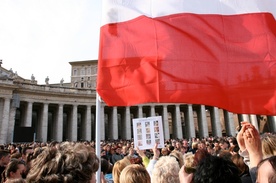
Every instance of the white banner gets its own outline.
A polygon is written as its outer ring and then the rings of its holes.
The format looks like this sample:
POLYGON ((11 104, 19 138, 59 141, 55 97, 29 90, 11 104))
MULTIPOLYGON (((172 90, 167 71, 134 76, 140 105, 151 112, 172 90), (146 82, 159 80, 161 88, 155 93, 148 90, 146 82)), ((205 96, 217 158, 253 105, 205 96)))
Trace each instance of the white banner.
POLYGON ((163 148, 164 146, 164 135, 162 121, 162 117, 160 116, 155 116, 157 117, 139 118, 133 119, 133 124, 134 142, 134 146, 137 147, 142 150, 145 149, 151 149, 154 147, 155 143, 158 143, 158 148, 163 148))

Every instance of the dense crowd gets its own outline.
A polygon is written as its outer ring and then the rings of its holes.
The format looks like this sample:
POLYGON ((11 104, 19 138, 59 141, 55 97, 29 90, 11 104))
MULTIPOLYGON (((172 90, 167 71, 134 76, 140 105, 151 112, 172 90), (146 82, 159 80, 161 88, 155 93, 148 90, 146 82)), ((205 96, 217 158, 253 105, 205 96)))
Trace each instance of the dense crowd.
POLYGON ((260 135, 254 126, 247 122, 242 122, 242 127, 236 137, 210 137, 201 139, 197 138, 189 139, 170 139, 165 141, 165 147, 159 150, 157 143, 152 149, 144 150, 134 147, 133 140, 117 140, 101 141, 101 153, 99 158, 95 154, 95 142, 59 142, 39 143, 9 144, 0 146, 0 162, 1 182, 10 183, 36 182, 40 183, 61 182, 71 183, 76 182, 82 183, 95 182, 96 177, 95 174, 98 170, 99 166, 101 167, 101 183, 192 183, 256 183, 276 183, 276 134, 267 133, 260 135))

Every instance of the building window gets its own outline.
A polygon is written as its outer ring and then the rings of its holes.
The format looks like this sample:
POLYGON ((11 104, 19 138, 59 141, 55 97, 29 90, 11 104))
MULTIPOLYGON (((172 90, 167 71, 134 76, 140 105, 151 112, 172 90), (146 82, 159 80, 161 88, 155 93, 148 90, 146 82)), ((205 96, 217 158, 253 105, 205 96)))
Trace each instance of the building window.
POLYGON ((77 74, 77 69, 74 69, 73 74, 75 77, 77 74))

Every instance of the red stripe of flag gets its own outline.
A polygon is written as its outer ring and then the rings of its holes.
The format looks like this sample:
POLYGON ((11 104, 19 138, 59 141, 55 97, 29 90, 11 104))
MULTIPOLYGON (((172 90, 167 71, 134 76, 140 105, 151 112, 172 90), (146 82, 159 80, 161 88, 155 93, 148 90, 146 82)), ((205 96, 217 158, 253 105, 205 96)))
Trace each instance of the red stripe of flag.
POLYGON ((270 13, 257 13, 234 15, 203 15, 184 13, 154 18, 141 16, 127 22, 107 24, 101 27, 100 45, 98 71, 97 91, 104 101, 110 106, 127 106, 150 102, 167 103, 182 103, 201 104, 219 107, 237 113, 276 115, 276 20, 270 13))

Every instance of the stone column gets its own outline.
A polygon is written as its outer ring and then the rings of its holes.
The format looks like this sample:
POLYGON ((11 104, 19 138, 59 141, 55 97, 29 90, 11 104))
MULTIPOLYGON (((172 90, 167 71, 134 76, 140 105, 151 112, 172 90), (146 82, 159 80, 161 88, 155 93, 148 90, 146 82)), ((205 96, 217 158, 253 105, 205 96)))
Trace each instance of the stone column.
POLYGON ((186 138, 191 138, 195 137, 195 129, 194 122, 193 109, 191 104, 186 105, 188 106, 188 109, 186 113, 186 117, 187 121, 186 119, 187 124, 186 122, 187 126, 187 133, 188 137, 186 138))
POLYGON ((174 133, 176 138, 181 139, 183 138, 182 127, 181 120, 180 109, 180 105, 175 105, 175 118, 174 133))
POLYGON ((171 139, 170 138, 169 125, 168 116, 168 112, 167 105, 163 105, 163 124, 164 136, 165 140, 171 139))
POLYGON ((8 130, 7 143, 9 143, 13 142, 13 136, 14 132, 15 120, 16 109, 15 107, 11 107, 10 109, 9 124, 8 130))
POLYGON ((27 104, 26 117, 25 117, 23 126, 26 127, 31 127, 32 125, 32 114, 33 102, 30 102, 30 100, 27 104))
POLYGON ((112 129, 111 138, 114 139, 118 139, 118 114, 117 107, 113 107, 112 110, 112 127, 111 131, 112 129))
POLYGON ((225 110, 223 110, 224 114, 225 121, 226 133, 229 136, 234 136, 235 138, 236 134, 236 130, 234 124, 234 120, 233 113, 225 110))
POLYGON ((126 134, 125 138, 127 139, 131 139, 131 131, 132 133, 131 127, 131 123, 130 112, 130 108, 128 105, 125 110, 125 123, 124 121, 125 125, 125 133, 126 131, 125 136, 126 134))
POLYGON ((198 117, 199 125, 199 134, 200 138, 208 137, 209 136, 208 131, 208 127, 207 118, 205 105, 200 105, 200 109, 198 117))
POLYGON ((257 116, 255 115, 249 115, 250 116, 250 120, 251 124, 258 130, 259 133, 259 127, 257 119, 257 116))
POLYGON ((0 143, 3 144, 7 142, 8 130, 9 119, 10 111, 10 100, 12 99, 8 98, 4 98, 4 102, 3 111, 3 117, 1 126, 0 143))
POLYGON ((83 132, 84 136, 83 138, 88 141, 91 141, 91 124, 92 126, 91 122, 92 124, 91 115, 91 106, 89 105, 86 106, 86 111, 84 124, 83 127, 84 127, 83 132))
POLYGON ((70 129, 69 135, 70 133, 69 139, 72 141, 77 141, 77 136, 78 128, 77 121, 78 123, 77 119, 78 120, 77 114, 78 115, 77 111, 78 105, 74 104, 73 106, 71 118, 70 129))
POLYGON ((48 126, 48 105, 49 105, 48 103, 44 103, 43 106, 42 118, 40 119, 42 120, 41 123, 41 129, 40 129, 41 134, 40 138, 41 136, 41 141, 43 142, 47 142, 47 138, 48 126))
POLYGON ((55 131, 54 136, 55 140, 59 142, 62 142, 63 140, 63 104, 59 104, 58 107, 57 118, 54 131, 55 131))
POLYGON ((247 114, 242 114, 241 116, 241 120, 244 121, 250 122, 249 115, 247 114))
POLYGON ((222 133, 221 126, 219 119, 219 111, 217 107, 213 107, 213 109, 211 111, 211 118, 212 126, 213 136, 215 136, 222 137, 222 133))
POLYGON ((138 118, 143 118, 143 109, 141 105, 139 105, 138 108, 138 118))
POLYGON ((268 123, 270 128, 270 132, 276 132, 276 116, 268 116, 268 120, 267 123, 268 123))
MULTIPOLYGON (((101 128, 100 136, 100 140, 104 140, 105 138, 105 115, 104 110, 104 106, 102 103, 101 107, 100 111, 101 110, 100 114, 101 112, 100 120, 101 118, 100 130, 101 128)), ((97 121, 96 122, 97 124, 97 121)))
POLYGON ((151 117, 152 117, 156 116, 155 111, 155 106, 153 105, 149 106, 152 107, 150 109, 151 117))

